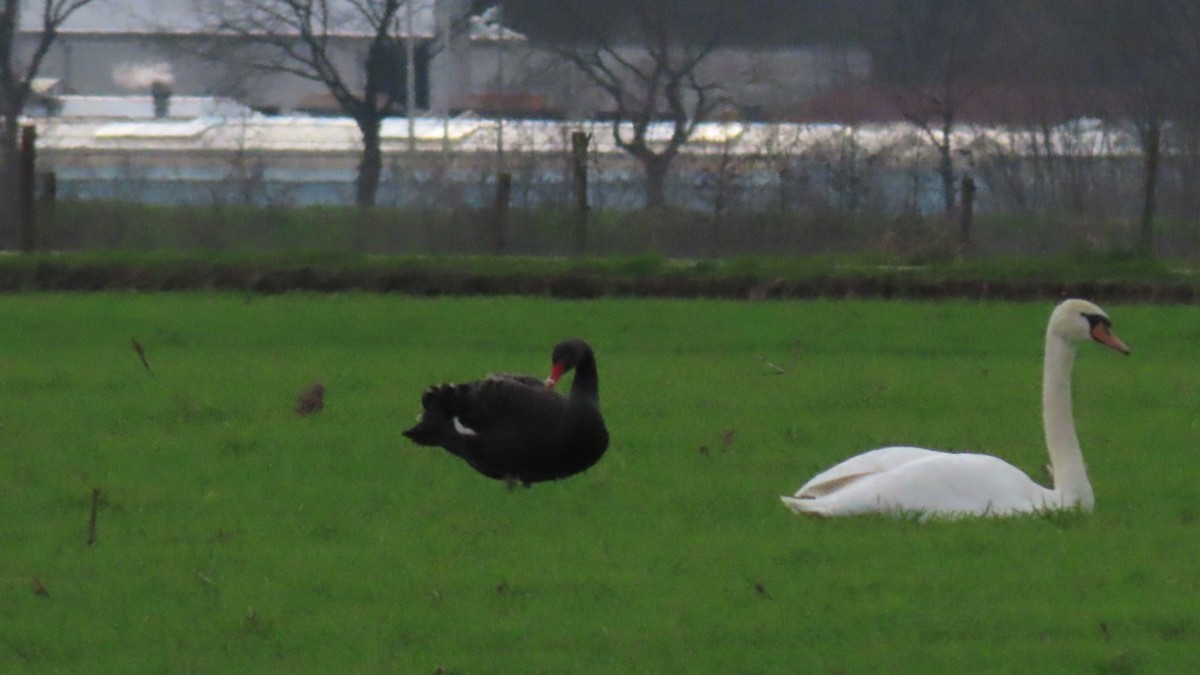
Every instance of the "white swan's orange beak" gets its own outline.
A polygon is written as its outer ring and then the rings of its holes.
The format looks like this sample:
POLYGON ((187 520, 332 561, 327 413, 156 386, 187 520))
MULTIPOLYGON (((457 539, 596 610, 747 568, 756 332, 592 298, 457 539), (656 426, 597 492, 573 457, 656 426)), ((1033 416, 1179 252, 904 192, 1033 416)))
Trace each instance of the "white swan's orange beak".
POLYGON ((1098 342, 1126 355, 1129 355, 1131 351, 1119 338, 1112 333, 1110 327, 1103 320, 1095 323, 1091 330, 1092 337, 1098 342))

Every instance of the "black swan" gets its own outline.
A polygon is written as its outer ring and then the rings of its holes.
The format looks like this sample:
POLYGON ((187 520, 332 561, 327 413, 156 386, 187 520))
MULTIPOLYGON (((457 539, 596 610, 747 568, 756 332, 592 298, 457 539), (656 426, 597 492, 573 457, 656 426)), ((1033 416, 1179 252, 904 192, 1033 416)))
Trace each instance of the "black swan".
POLYGON ((441 447, 466 461, 474 469, 487 477, 505 481, 511 488, 517 481, 525 485, 564 478, 584 471, 596 463, 607 450, 609 436, 600 411, 596 363, 592 348, 583 340, 573 339, 561 342, 553 349, 551 375, 544 381, 527 375, 495 374, 467 384, 443 384, 430 387, 422 395, 423 411, 417 424, 402 434, 419 445, 441 447), (569 395, 564 397, 552 389, 562 375, 574 368, 575 373, 569 395))

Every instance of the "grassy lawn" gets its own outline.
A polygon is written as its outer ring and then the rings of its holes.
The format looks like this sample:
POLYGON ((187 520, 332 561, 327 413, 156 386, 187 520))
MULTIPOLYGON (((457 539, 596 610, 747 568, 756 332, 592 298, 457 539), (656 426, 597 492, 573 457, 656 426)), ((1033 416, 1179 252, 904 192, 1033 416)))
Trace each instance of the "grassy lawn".
POLYGON ((1190 307, 1106 306, 1132 357, 1084 344, 1076 367, 1075 414, 1098 500, 1095 514, 929 524, 876 518, 818 521, 793 516, 778 500, 820 469, 861 450, 894 443, 989 451, 1040 477, 1046 459, 1039 418, 1041 346, 1051 303, 743 302, 658 300, 424 299, 385 295, 27 294, 0 296, 0 672, 266 672, 529 673, 1188 672, 1200 661, 1200 567, 1195 550, 1200 530, 1200 362, 1195 357, 1198 310, 1190 307), (576 334, 595 345, 612 446, 596 468, 569 480, 509 491, 444 452, 413 446, 401 437, 425 385, 503 370, 545 374, 554 342, 576 334), (318 378, 327 386, 325 411, 302 419, 291 411, 299 391, 318 378), (94 545, 86 544, 93 487, 101 490, 94 545), (143 343, 153 374, 143 368, 129 343, 143 343))

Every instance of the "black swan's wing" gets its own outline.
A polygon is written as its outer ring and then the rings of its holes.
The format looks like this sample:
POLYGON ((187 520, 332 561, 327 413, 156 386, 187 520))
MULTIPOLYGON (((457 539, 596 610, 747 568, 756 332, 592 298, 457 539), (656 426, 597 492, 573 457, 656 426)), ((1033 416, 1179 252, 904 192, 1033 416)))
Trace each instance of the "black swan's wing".
POLYGON ((465 459, 478 471, 490 477, 503 479, 536 480, 548 464, 555 464, 563 446, 563 431, 567 408, 566 399, 541 383, 532 386, 507 378, 489 378, 469 385, 455 385, 449 423, 452 428, 441 447, 465 459))
POLYGON ((544 437, 554 430, 565 410, 565 399, 536 378, 527 376, 497 375, 460 387, 454 401, 453 412, 461 427, 460 434, 515 439, 544 437))
POLYGON ((534 388, 547 388, 544 380, 530 375, 514 373, 495 373, 490 375, 484 380, 497 379, 503 379, 534 388))

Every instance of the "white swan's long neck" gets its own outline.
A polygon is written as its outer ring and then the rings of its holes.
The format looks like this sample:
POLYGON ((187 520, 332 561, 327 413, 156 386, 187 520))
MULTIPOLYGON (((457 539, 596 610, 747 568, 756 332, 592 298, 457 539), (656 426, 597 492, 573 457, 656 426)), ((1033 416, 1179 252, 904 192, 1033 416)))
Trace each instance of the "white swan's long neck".
POLYGON ((1043 374, 1043 423, 1054 479, 1054 491, 1063 507, 1078 506, 1089 511, 1094 507, 1094 495, 1076 432, 1073 418, 1071 388, 1071 378, 1075 357, 1075 348, 1072 343, 1048 331, 1046 338, 1043 374))

